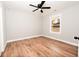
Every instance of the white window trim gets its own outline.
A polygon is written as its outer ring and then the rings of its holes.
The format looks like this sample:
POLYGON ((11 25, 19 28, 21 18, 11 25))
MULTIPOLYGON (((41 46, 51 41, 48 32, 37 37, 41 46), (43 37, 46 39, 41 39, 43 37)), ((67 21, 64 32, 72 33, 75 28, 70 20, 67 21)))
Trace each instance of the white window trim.
POLYGON ((62 14, 57 14, 59 15, 52 15, 50 18, 50 33, 59 34, 61 34, 62 23, 61 20, 62 22, 61 15, 62 14), (51 30, 52 26, 51 28, 52 24, 51 22, 52 20, 52 16, 60 16, 60 32, 55 32, 51 31, 51 30))

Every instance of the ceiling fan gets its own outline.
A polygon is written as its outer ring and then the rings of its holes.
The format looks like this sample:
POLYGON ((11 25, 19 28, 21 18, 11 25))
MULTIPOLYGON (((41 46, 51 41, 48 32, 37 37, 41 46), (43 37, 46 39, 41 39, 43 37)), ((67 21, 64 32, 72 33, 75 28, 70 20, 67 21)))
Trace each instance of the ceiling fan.
POLYGON ((35 12, 35 11, 40 9, 40 12, 43 13, 43 10, 41 9, 50 9, 52 7, 43 7, 43 5, 45 2, 46 1, 41 1, 41 3, 36 6, 31 4, 29 5, 35 7, 36 9, 32 11, 35 12))

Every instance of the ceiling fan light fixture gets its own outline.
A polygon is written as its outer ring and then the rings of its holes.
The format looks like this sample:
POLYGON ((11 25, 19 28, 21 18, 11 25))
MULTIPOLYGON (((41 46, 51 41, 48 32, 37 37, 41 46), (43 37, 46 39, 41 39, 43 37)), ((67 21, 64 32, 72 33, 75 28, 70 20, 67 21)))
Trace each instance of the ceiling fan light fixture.
POLYGON ((42 9, 37 9, 40 11, 42 9))
POLYGON ((42 8, 43 9, 50 9, 52 7, 43 7, 43 6, 45 2, 46 1, 41 1, 41 3, 36 6, 31 4, 29 5, 38 9, 33 10, 34 13, 36 10, 39 10, 42 14, 43 12, 42 8))

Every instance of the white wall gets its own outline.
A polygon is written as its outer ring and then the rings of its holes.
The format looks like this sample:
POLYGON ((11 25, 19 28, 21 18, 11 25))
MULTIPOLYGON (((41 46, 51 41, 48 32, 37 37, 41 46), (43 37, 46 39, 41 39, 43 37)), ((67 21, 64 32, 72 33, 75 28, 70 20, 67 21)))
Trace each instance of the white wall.
POLYGON ((78 18, 79 20, 78 14, 79 16, 79 12, 78 9, 79 11, 79 6, 76 5, 76 6, 71 7, 67 9, 65 9, 61 11, 56 13, 57 14, 61 14, 62 21, 61 22, 62 26, 61 29, 61 33, 60 34, 50 33, 50 18, 52 15, 52 11, 51 9, 49 13, 48 11, 50 10, 46 10, 46 13, 44 10, 44 16, 43 14, 35 13, 29 11, 25 11, 12 9, 7 8, 6 11, 6 15, 7 29, 7 41, 11 40, 18 39, 31 36, 39 35, 43 34, 41 35, 45 35, 57 38, 61 40, 67 41, 71 43, 77 44, 77 42, 78 41, 74 40, 74 36, 79 35, 78 33, 79 31, 79 27, 76 27, 79 25, 78 21, 79 22, 78 18))
POLYGON ((61 34, 51 33, 50 32, 50 16, 52 16, 52 11, 51 9, 49 13, 46 13, 42 16, 44 16, 43 19, 43 35, 45 35, 57 38, 61 40, 62 40, 72 43, 77 44, 78 43, 75 39, 74 41, 74 36, 79 36, 79 5, 78 5, 71 7, 67 9, 61 11, 61 12, 55 14, 61 14, 61 19, 62 17, 61 23, 62 25, 61 30, 61 34))
POLYGON ((3 44, 3 26, 2 15, 2 4, 0 2, 0 52, 1 52, 3 44))
POLYGON ((49 10, 48 10, 42 14, 38 13, 39 12, 34 13, 30 11, 27 11, 19 10, 6 8, 6 10, 4 6, 3 8, 1 4, 0 5, 0 51, 3 51, 5 47, 6 43, 6 41, 18 39, 31 36, 40 35, 44 35, 53 37, 57 38, 61 40, 67 41, 72 43, 77 44, 78 42, 74 40, 74 36, 79 36, 79 26, 78 28, 79 22, 79 5, 75 6, 69 8, 59 12, 60 13, 55 13, 57 14, 61 14, 62 22, 61 20, 62 25, 61 30, 61 34, 50 33, 50 16, 52 15, 52 11, 51 9, 49 13, 49 10))
POLYGON ((6 40, 5 42, 6 38, 6 32, 5 29, 6 31, 5 19, 5 14, 4 13, 5 9, 3 7, 2 3, 0 1, 0 52, 4 51, 5 46, 6 44, 6 40))
POLYGON ((3 46, 4 44, 3 50, 3 52, 6 46, 7 41, 6 43, 7 38, 7 34, 6 31, 7 33, 6 22, 6 10, 4 6, 2 6, 2 14, 3 18, 2 16, 3 20, 3 46))
POLYGON ((42 27, 41 29, 42 23, 42 19, 40 13, 34 13, 31 11, 27 11, 12 9, 6 8, 6 16, 7 30, 7 41, 11 40, 18 39, 30 36, 40 35, 42 31, 42 27))

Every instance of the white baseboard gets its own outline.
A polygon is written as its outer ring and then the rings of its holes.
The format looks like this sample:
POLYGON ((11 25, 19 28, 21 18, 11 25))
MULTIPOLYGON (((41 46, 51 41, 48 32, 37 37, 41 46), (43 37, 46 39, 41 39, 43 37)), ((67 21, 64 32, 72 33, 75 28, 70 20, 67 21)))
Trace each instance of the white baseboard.
POLYGON ((22 38, 16 39, 15 39, 7 41, 7 43, 10 42, 22 40, 33 38, 42 36, 40 35, 36 35, 32 36, 22 38))
POLYGON ((48 38, 60 41, 71 45, 78 46, 77 44, 66 41, 53 37, 49 36, 43 35, 44 37, 48 37, 48 38))
POLYGON ((23 40, 33 38, 42 36, 47 37, 51 39, 57 40, 65 43, 70 44, 75 46, 79 46, 77 44, 66 41, 59 39, 58 39, 54 37, 43 35, 36 35, 32 36, 22 38, 16 39, 15 39, 7 41, 5 46, 3 50, 3 51, 0 52, 0 57, 1 55, 1 54, 4 50, 7 44, 7 43, 15 41, 23 40))
POLYGON ((3 52, 4 51, 0 52, 0 58, 1 56, 3 52))
POLYGON ((0 57, 1 55, 5 50, 7 43, 7 41, 3 47, 0 52, 0 57))
POLYGON ((1 57, 1 53, 0 51, 0 55, 1 57))
POLYGON ((33 38, 42 36, 50 38, 56 40, 69 44, 76 46, 79 46, 77 44, 66 41, 53 37, 44 35, 36 35, 32 36, 22 38, 16 39, 15 39, 7 41, 7 43, 10 42, 21 40, 23 40, 33 38))

